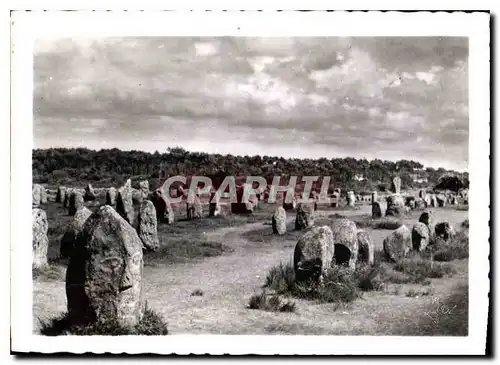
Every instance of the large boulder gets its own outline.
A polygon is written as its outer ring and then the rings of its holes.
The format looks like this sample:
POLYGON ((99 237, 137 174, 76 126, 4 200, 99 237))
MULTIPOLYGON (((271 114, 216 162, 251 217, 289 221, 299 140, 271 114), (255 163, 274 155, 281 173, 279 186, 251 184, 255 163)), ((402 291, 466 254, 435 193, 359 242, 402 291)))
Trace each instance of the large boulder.
POLYGON ((403 258, 408 254, 412 247, 411 237, 411 233, 408 227, 403 225, 397 229, 384 239, 383 244, 383 248, 385 256, 388 261, 397 261, 403 258))
POLYGON ((313 227, 302 236, 295 246, 294 255, 294 268, 296 280, 300 282, 311 280, 318 280, 325 274, 326 274, 331 266, 334 253, 334 243, 332 231, 327 225, 320 227, 313 227))
POLYGON ((374 245, 370 235, 365 231, 361 229, 357 229, 358 245, 358 261, 367 263, 373 266, 374 262, 374 245))
POLYGON ((116 188, 112 187, 110 187, 110 188, 106 190, 106 205, 115 206, 116 204, 116 200, 117 192, 116 188))
POLYGON ((314 203, 300 203, 297 206, 296 211, 295 230, 301 230, 311 228, 314 224, 314 203))
POLYGON ((59 203, 63 203, 65 199, 66 193, 67 188, 63 186, 59 186, 57 190, 56 197, 56 202, 59 203))
POLYGON ((352 221, 344 218, 335 220, 332 224, 332 229, 334 240, 334 256, 335 264, 348 266, 351 269, 355 269, 358 257, 358 250, 359 252, 357 229, 356 224, 352 221))
POLYGON ((71 323, 91 323, 112 321, 121 326, 135 326, 142 318, 144 310, 142 282, 143 270, 143 263, 142 242, 133 227, 128 224, 111 206, 102 206, 99 211, 93 214, 87 219, 70 256, 66 279, 66 290, 69 319, 71 323))
POLYGON ((378 201, 376 201, 372 203, 372 217, 373 219, 377 219, 382 217, 382 212, 380 204, 378 201))
POLYGON ((273 233, 279 235, 284 235, 286 232, 286 221, 287 219, 286 212, 283 207, 279 206, 280 207, 277 207, 273 214, 272 219, 272 225, 273 233))
POLYGON ((84 201, 94 201, 96 198, 96 194, 91 184, 90 183, 85 187, 84 201))
POLYGON ((412 249, 415 251, 422 251, 426 249, 430 242, 430 234, 428 226, 421 222, 417 222, 413 227, 412 232, 412 249))
POLYGON ((120 188, 118 190, 116 198, 116 210, 129 224, 134 225, 135 221, 135 214, 133 205, 132 194, 131 180, 129 178, 126 183, 120 188))
POLYGON ((32 208, 32 213, 32 268, 37 269, 44 267, 48 264, 47 258, 48 246, 49 242, 47 234, 48 230, 48 225, 47 216, 44 210, 37 208, 32 208))
POLYGON ((73 190, 70 196, 68 206, 68 214, 71 216, 75 215, 78 209, 84 205, 84 201, 83 194, 78 190, 73 190))
POLYGON ((74 248, 78 235, 83 229, 85 223, 92 213, 87 207, 81 205, 77 210, 72 220, 69 224, 61 240, 60 249, 60 255, 63 257, 69 257, 74 248))
POLYGON ((455 231, 452 225, 451 225, 447 222, 441 222, 436 224, 434 228, 435 236, 440 238, 444 240, 444 241, 448 241, 450 239, 455 235, 455 231))
POLYGON ((143 244, 145 249, 149 251, 156 251, 159 247, 159 242, 157 228, 157 217, 155 207, 153 203, 148 200, 144 200, 140 208, 138 219, 138 231, 139 237, 143 244))

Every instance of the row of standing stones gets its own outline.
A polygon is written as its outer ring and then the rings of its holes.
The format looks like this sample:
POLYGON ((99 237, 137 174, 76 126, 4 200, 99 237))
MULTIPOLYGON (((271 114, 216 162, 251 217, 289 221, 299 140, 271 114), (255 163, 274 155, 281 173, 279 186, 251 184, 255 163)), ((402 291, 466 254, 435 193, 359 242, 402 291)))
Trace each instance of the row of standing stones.
MULTIPOLYGON (((69 318, 72 323, 88 323, 111 319, 128 326, 138 324, 144 312, 144 304, 142 286, 143 250, 156 250, 159 246, 157 231, 157 221, 166 218, 166 223, 173 223, 173 210, 163 197, 160 190, 150 193, 147 182, 140 182, 140 190, 132 189, 130 179, 120 189, 110 188, 106 190, 106 203, 94 214, 84 205, 84 201, 96 200, 96 194, 90 185, 84 190, 59 187, 55 201, 63 203, 73 217, 61 240, 61 255, 69 258, 66 280, 66 292, 69 318), (133 200, 142 201, 138 214, 134 212, 133 200)), ((315 203, 302 203, 297 205, 295 228, 308 230, 297 243, 294 252, 294 268, 298 279, 318 271, 318 263, 322 274, 330 267, 327 263, 343 264, 354 269, 358 260, 373 264, 374 256, 373 242, 367 232, 357 228, 355 223, 346 219, 336 220, 332 226, 314 227, 315 203)), ((411 232, 406 226, 402 226, 390 234, 383 242, 385 255, 391 260, 397 260, 407 255, 410 250, 424 250, 433 231, 430 212, 424 212, 411 232)), ((42 186, 35 184, 33 188, 33 268, 40 268, 47 265, 48 225, 46 214, 38 205, 47 203, 47 192, 42 186)), ((275 210, 271 220, 274 234, 283 235, 286 231, 286 212, 282 205, 275 210)), ((197 195, 193 201, 187 204, 188 219, 201 217, 202 205, 197 195)), ((453 234, 450 224, 441 224, 435 228, 437 234, 449 237, 453 234)), ((219 203, 210 203, 209 216, 220 215, 219 203)), ((241 207, 242 211, 252 211, 258 203, 258 198, 241 207)))
MULTIPOLYGON (((297 280, 321 276, 334 264, 347 266, 351 269, 355 268, 358 261, 372 265, 374 261, 374 247, 372 239, 366 231, 359 229, 353 221, 344 218, 336 220, 329 226, 314 227, 314 213, 316 209, 316 203, 299 203, 296 209, 295 230, 307 230, 295 247, 294 256, 294 268, 297 280)), ((411 231, 406 225, 402 225, 387 236, 383 242, 383 249, 385 257, 389 262, 395 262, 404 258, 412 251, 420 252, 426 249, 433 237, 440 237, 446 241, 452 238, 455 233, 453 227, 447 222, 442 222, 435 224, 430 210, 426 210, 420 214, 418 222, 414 224, 411 231)), ((400 194, 401 182, 400 177, 395 177, 392 187, 393 194, 387 198, 387 205, 386 216, 402 216, 411 209, 443 206, 447 200, 456 200, 455 196, 430 196, 421 191, 418 200, 414 197, 405 201, 400 194)), ((286 234, 286 210, 282 207, 278 207, 272 217, 273 234, 282 235, 286 234)), ((376 192, 372 196, 372 218, 382 218, 382 212, 376 192)), ((353 192, 347 194, 348 205, 354 206, 355 199, 353 192)), ((467 195, 461 198, 467 199, 467 195)))
MULTIPOLYGON (((143 259, 143 251, 154 251, 160 246, 156 227, 159 220, 172 225, 174 218, 174 211, 159 189, 150 194, 147 180, 139 183, 140 190, 132 189, 130 179, 123 186, 118 189, 112 187, 106 190, 106 204, 102 206, 94 213, 85 206, 85 202, 97 200, 97 194, 90 184, 83 190, 59 187, 56 194, 56 202, 62 203, 73 218, 62 236, 60 248, 60 256, 69 258, 66 276, 66 289, 68 318, 71 324, 82 324, 113 320, 124 326, 133 326, 141 320, 144 312, 144 305, 142 285, 143 259), (137 214, 134 209, 134 202, 141 204, 137 214)), ((47 204, 47 190, 42 186, 36 183, 33 187, 32 209, 33 219, 33 269, 40 269, 47 266, 48 236, 48 224, 46 212, 40 208, 40 204, 47 204)), ((187 219, 201 218, 202 214, 202 203, 197 193, 193 201, 187 203, 187 219)), ((232 210, 244 212, 252 212, 259 200, 251 199, 250 203, 235 206, 232 210)), ((221 205, 217 202, 209 204, 209 217, 221 214, 221 205)))

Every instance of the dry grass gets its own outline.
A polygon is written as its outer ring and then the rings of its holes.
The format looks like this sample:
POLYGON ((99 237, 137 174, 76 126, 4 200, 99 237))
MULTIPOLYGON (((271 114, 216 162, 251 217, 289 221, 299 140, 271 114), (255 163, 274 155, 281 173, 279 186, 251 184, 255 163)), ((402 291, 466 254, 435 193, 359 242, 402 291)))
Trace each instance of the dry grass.
POLYGON ((67 313, 59 317, 46 322, 42 322, 40 331, 42 335, 49 336, 74 335, 82 336, 103 335, 109 336, 126 335, 144 335, 155 336, 168 334, 167 324, 162 317, 146 306, 144 315, 141 321, 134 327, 125 327, 112 320, 99 322, 85 325, 75 325, 70 323, 67 313))
POLYGON ((397 326, 397 331, 400 335, 413 336, 468 336, 468 315, 469 311, 468 304, 468 284, 463 284, 456 287, 452 294, 443 299, 437 297, 422 311, 415 314, 417 318, 416 322, 412 321, 401 320, 399 326, 397 326))

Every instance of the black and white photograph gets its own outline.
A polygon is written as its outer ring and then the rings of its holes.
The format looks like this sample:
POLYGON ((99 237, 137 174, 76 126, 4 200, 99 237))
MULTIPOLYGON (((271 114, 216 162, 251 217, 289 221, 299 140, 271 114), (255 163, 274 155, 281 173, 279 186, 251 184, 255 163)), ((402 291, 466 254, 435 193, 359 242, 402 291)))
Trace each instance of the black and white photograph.
POLYGON ((96 13, 17 14, 12 46, 12 193, 20 198, 14 212, 11 244, 12 350, 159 353, 211 353, 210 338, 215 352, 228 353, 241 344, 242 354, 279 353, 287 341, 286 354, 377 354, 437 354, 484 353, 488 309, 489 235, 489 13, 456 13, 304 13, 159 13, 148 22, 147 13, 97 18, 96 13), (31 191, 32 247, 26 225, 29 214, 28 187, 31 191), (262 351, 234 335, 253 336, 262 344, 262 351), (202 335, 204 344, 195 344, 189 335, 202 335), (316 336, 332 336, 321 348, 316 336), (84 26, 96 15, 95 27, 84 26), (183 33, 189 23, 199 27, 183 33), (272 353, 271 342, 281 342, 272 353))

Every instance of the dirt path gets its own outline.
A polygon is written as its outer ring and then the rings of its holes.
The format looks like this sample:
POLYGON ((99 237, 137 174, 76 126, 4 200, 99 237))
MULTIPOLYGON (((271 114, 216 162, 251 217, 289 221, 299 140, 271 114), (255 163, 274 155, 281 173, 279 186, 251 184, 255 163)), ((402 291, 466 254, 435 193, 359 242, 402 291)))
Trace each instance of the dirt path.
MULTIPOLYGON (((235 227, 223 228, 207 233, 207 239, 221 242, 235 250, 229 254, 205 259, 199 262, 150 267, 144 267, 144 295, 148 305, 167 319, 170 334, 309 334, 318 335, 335 334, 340 335, 359 334, 372 335, 393 333, 387 325, 397 324, 400 317, 413 318, 418 310, 427 306, 431 298, 409 298, 402 295, 397 296, 379 292, 366 293, 363 298, 343 309, 335 310, 332 304, 316 304, 298 300, 296 313, 273 313, 257 310, 248 310, 246 306, 251 295, 259 292, 269 269, 282 261, 286 262, 292 259, 295 242, 286 242, 256 244, 245 239, 243 233, 263 227, 261 222, 235 227), (190 296, 197 288, 203 292, 203 296, 190 296)), ((46 320, 66 310, 64 282, 34 282, 34 315, 46 320)), ((450 293, 456 283, 467 279, 467 268, 464 262, 465 268, 458 276, 446 279, 436 279, 433 284, 440 293, 450 293)), ((289 223, 293 221, 294 216, 288 218, 289 223)))
MULTIPOLYGON (((210 258, 198 263, 177 264, 169 267, 145 268, 145 291, 148 304, 163 314, 168 320, 170 330, 174 333, 230 333, 235 330, 236 324, 242 324, 250 311, 245 307, 251 294, 261 286, 268 270, 282 260, 289 260, 293 252, 293 247, 260 246, 255 248, 255 243, 251 243, 241 237, 242 233, 263 227, 263 223, 253 223, 238 227, 223 228, 207 234, 208 240, 219 241, 223 242, 234 250, 231 254, 210 258), (203 296, 191 296, 192 292, 197 289, 203 290, 203 296)), ((252 333, 251 328, 246 329, 252 333)))

